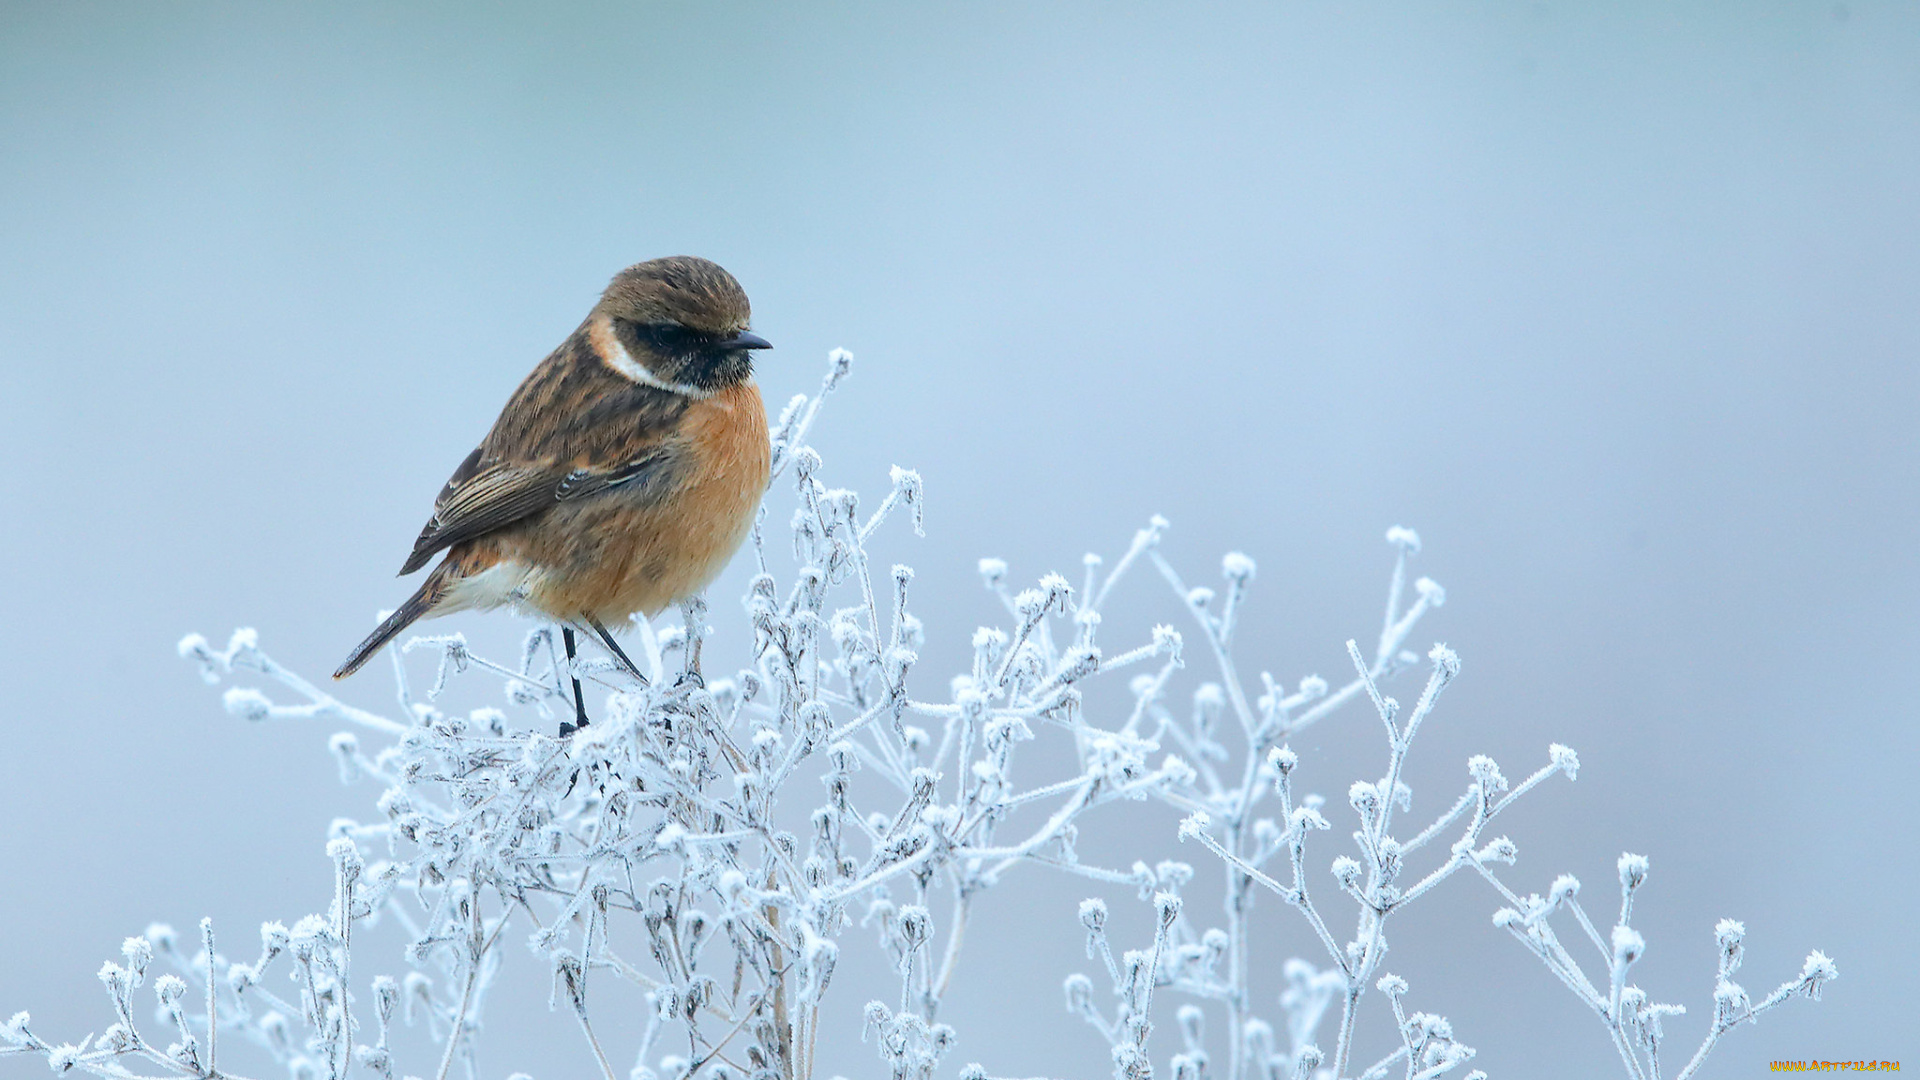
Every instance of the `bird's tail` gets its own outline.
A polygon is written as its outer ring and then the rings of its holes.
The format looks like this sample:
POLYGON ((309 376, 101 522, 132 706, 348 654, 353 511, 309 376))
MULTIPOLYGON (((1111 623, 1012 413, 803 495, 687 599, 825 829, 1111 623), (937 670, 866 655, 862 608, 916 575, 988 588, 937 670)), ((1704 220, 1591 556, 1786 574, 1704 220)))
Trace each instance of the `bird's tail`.
POLYGON ((356 647, 333 675, 334 679, 344 679, 357 671, 383 646, 417 620, 430 613, 446 592, 448 583, 446 575, 437 570, 422 583, 418 590, 390 615, 364 640, 356 647))

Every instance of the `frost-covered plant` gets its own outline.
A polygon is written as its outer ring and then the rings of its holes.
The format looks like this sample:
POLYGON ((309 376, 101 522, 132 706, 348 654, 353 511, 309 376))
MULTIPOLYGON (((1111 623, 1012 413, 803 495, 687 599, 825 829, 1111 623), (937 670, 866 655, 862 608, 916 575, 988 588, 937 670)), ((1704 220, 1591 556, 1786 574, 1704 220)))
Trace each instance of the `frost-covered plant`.
MULTIPOLYGON (((49 1044, 21 1013, 0 1028, 0 1054, 40 1054, 55 1071, 110 1077, 237 1078, 230 1048, 238 1038, 297 1080, 400 1076, 393 1022, 425 1023, 439 1048, 418 1074, 478 1076, 479 1018, 509 942, 525 942, 551 975, 553 1005, 574 1015, 597 1074, 612 1079, 615 1040, 631 1080, 808 1080, 843 937, 860 925, 875 930, 899 977, 898 994, 866 1004, 864 1028, 894 1080, 931 1080, 958 1039, 938 1013, 955 979, 976 898, 1017 866, 1033 863, 1135 890, 1156 912, 1151 946, 1113 956, 1104 901, 1085 901, 1079 916, 1118 999, 1109 1020, 1084 975, 1066 980, 1067 1004, 1108 1038, 1116 1077, 1149 1078, 1154 991, 1163 987, 1224 1007, 1227 1078, 1346 1077, 1358 1001, 1375 984, 1390 1003, 1402 1046, 1360 1076, 1437 1077, 1472 1056, 1441 1017, 1404 1011, 1405 981, 1379 972, 1389 916, 1463 867, 1513 860, 1512 844, 1480 834, 1524 790, 1577 764, 1564 747, 1510 794, 1490 759, 1473 758, 1469 788, 1449 812, 1406 842, 1394 839, 1392 816, 1411 796, 1400 776, 1411 741, 1460 666, 1452 651, 1435 646, 1426 688, 1405 720, 1380 684, 1419 661, 1401 645, 1445 594, 1424 578, 1404 606, 1406 566, 1419 540, 1400 528, 1384 629, 1369 661, 1349 642, 1357 675, 1337 689, 1310 677, 1289 693, 1266 674, 1251 699, 1231 659, 1235 623, 1256 566, 1238 553, 1224 559, 1225 595, 1185 586, 1158 548, 1165 521, 1144 528, 1108 573, 1089 555, 1079 591, 1053 573, 1016 592, 998 559, 979 564, 1005 618, 972 634, 972 661, 934 702, 907 688, 927 631, 909 603, 910 568, 875 569, 867 544, 891 516, 923 512, 920 476, 895 468, 889 494, 864 518, 854 492, 829 487, 805 435, 851 358, 836 350, 820 395, 795 397, 773 426, 774 476, 792 480, 791 569, 779 575, 764 527, 753 531, 758 570, 744 603, 751 648, 731 679, 661 678, 670 663, 695 671, 708 630, 704 603, 686 605, 681 629, 639 624, 650 683, 631 682, 610 660, 560 658, 550 627, 535 628, 515 665, 476 656, 459 634, 416 638, 392 654, 400 712, 391 717, 346 704, 273 661, 245 629, 220 650, 194 634, 179 647, 209 681, 258 676, 294 697, 290 704, 249 685, 226 691, 228 711, 250 720, 316 719, 352 725, 329 742, 344 782, 378 786, 376 821, 335 820, 326 847, 335 869, 332 903, 290 927, 269 921, 252 962, 220 955, 208 921, 191 955, 159 924, 100 970, 115 1016, 100 1038, 49 1044), (1332 877, 1360 912, 1353 936, 1342 945, 1307 893, 1306 835, 1329 826, 1319 797, 1293 791, 1297 759, 1284 740, 1364 694, 1385 723, 1389 754, 1384 777, 1352 786, 1357 856, 1335 859, 1332 877), (1181 895, 1194 870, 1179 861, 1112 869, 1081 861, 1075 848, 1081 821, 1115 800, 1159 800, 1187 817, 1178 830, 1223 860, 1226 926, 1199 930, 1181 895), (1182 635, 1166 625, 1111 651, 1102 643, 1101 609, 1131 569, 1152 565, 1190 608, 1221 679, 1200 685, 1184 720, 1167 708, 1167 686, 1184 661, 1182 635), (1296 958, 1283 964, 1284 1048, 1251 999, 1249 911, 1257 885, 1299 908, 1332 961, 1324 971, 1296 958), (1021 747, 1049 732, 1072 744, 1075 769, 1046 783, 1015 782, 1021 747), (366 977, 360 930, 387 921, 405 932, 405 975, 366 977), (509 707, 451 713, 435 705, 454 678, 497 677, 509 707), (550 736, 576 677, 610 692, 590 725, 561 739, 550 736), (611 978, 638 985, 648 1006, 642 1016, 595 1014, 590 987, 611 978), (1406 859, 1464 816, 1468 821, 1439 867, 1404 886, 1406 859), (1082 688, 1128 668, 1127 708, 1090 716, 1082 688), (158 958, 174 970, 150 979, 160 1036, 136 1023, 136 996, 158 958), (401 654, 422 648, 438 656, 432 684, 417 691, 401 654), (1313 1040, 1336 1001, 1342 1018, 1330 1061, 1313 1040), (616 950, 614 939, 644 941, 644 955, 616 950), (1289 885, 1262 869, 1284 856, 1289 885)), ((1598 993, 1554 941, 1545 916, 1565 905, 1598 937, 1558 883, 1552 901, 1514 899, 1500 918, 1609 1021, 1632 1076, 1658 1076, 1658 1007, 1620 978, 1642 946, 1621 912, 1610 993, 1598 993)), ((1729 979, 1739 960, 1739 925, 1724 922, 1716 1024, 1694 1065, 1726 1028, 1834 975, 1817 953, 1804 977, 1755 1006, 1729 979)), ((1168 1065, 1183 1080, 1212 1076, 1203 1009, 1189 1002, 1176 1011, 1183 1048, 1168 1065)))
MULTIPOLYGON (((1251 705, 1231 657, 1235 616, 1255 566, 1243 555, 1229 554, 1222 564, 1228 592, 1216 615, 1211 589, 1189 589, 1146 534, 1137 542, 1193 614, 1222 679, 1197 688, 1188 720, 1152 704, 1154 741, 1170 737, 1198 766, 1153 795, 1187 812, 1178 834, 1206 846, 1225 866, 1225 926, 1198 930, 1184 911, 1177 892, 1193 872, 1183 863, 1161 863, 1157 870, 1157 931, 1150 949, 1130 952, 1116 965, 1105 934, 1106 906, 1091 898, 1080 907, 1090 955, 1101 958, 1119 999, 1110 1022, 1092 1002, 1092 981, 1079 974, 1066 980, 1068 1009, 1092 1023, 1112 1044, 1116 1077, 1128 1080, 1152 1075, 1146 1052, 1152 990, 1157 986, 1225 1005, 1228 1080, 1402 1075, 1410 1080, 1446 1074, 1474 1057, 1443 1016, 1406 1010, 1407 980, 1381 970, 1389 918, 1463 868, 1476 869, 1511 905, 1495 916, 1601 1015, 1634 1080, 1659 1080, 1660 1016, 1685 1012, 1679 1005, 1655 1005, 1621 978, 1646 945, 1628 926, 1632 892, 1647 875, 1644 857, 1621 857, 1622 911, 1608 948, 1573 899, 1579 883, 1567 875, 1555 882, 1551 900, 1520 899, 1498 882, 1488 864, 1516 862, 1517 846, 1506 836, 1482 841, 1488 824, 1528 791, 1558 772, 1573 780, 1580 764, 1573 749, 1553 743, 1545 763, 1512 788, 1493 759, 1478 754, 1468 761, 1469 784, 1448 810, 1403 842, 1392 832, 1394 811, 1410 809, 1412 792, 1401 776, 1413 741, 1462 664, 1444 644, 1429 650, 1429 679, 1409 713, 1379 683, 1419 661, 1401 647, 1420 617, 1445 601, 1444 589, 1424 577, 1414 583, 1415 601, 1402 610, 1407 561, 1421 546, 1414 531, 1396 527, 1386 537, 1398 550, 1382 630, 1370 661, 1352 639, 1346 644, 1356 677, 1331 695, 1325 681, 1310 676, 1290 696, 1263 671, 1263 692, 1251 705), (1331 828, 1319 796, 1293 794, 1299 757, 1283 740, 1363 690, 1384 727, 1388 758, 1381 778, 1352 782, 1347 799, 1356 816, 1355 853, 1332 859, 1331 878, 1357 911, 1353 936, 1339 941, 1310 894, 1306 858, 1308 833, 1331 828), (1256 884, 1300 911, 1331 962, 1323 971, 1298 958, 1286 960, 1280 1005, 1287 1029, 1286 1050, 1276 1048, 1272 1025, 1254 1012, 1249 991, 1249 912, 1256 884), (1401 1040, 1399 1047, 1361 1071, 1351 1067, 1358 1003, 1370 985, 1385 995, 1401 1040), (1611 992, 1598 992, 1555 939, 1545 917, 1563 906, 1574 913, 1611 967, 1611 992), (1409 858, 1466 818, 1443 861, 1415 879, 1408 871, 1409 858), (1331 1060, 1314 1041, 1314 1032, 1335 1001, 1341 1012, 1331 1060), (1223 766, 1235 758, 1219 741, 1222 731, 1237 731, 1241 744, 1237 781, 1222 780, 1223 766), (1253 816, 1270 794, 1279 802, 1274 817, 1253 816), (1285 862, 1286 884, 1262 869, 1276 859, 1285 862)), ((1799 979, 1786 983, 1756 1006, 1729 977, 1739 963, 1742 924, 1724 919, 1718 929, 1722 955, 1714 1023, 1680 1078, 1690 1077, 1725 1031, 1798 993, 1814 998, 1838 970, 1824 954, 1812 952, 1799 979)), ((1188 1003, 1178 1010, 1183 1048, 1169 1063, 1174 1077, 1189 1080, 1211 1075, 1202 1009, 1188 1003)))

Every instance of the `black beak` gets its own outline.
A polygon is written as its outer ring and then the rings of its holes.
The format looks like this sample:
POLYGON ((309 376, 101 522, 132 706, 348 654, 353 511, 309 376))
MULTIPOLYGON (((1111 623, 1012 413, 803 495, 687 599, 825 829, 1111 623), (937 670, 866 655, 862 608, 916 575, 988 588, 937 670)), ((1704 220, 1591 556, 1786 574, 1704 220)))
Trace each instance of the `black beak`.
POLYGON ((773 347, 771 343, 758 335, 745 331, 741 331, 728 338, 723 339, 716 343, 719 348, 727 350, 750 350, 769 349, 773 347))

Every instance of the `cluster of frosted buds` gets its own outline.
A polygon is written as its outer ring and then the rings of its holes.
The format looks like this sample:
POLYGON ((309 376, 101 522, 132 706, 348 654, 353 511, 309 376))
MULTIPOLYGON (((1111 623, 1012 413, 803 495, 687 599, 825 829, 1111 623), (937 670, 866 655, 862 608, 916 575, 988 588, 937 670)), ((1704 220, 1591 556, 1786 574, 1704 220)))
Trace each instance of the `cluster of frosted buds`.
MULTIPOLYGON (((1630 926, 1634 898, 1649 878, 1650 862, 1643 856, 1626 852, 1616 863, 1620 892, 1619 918, 1604 940, 1579 902, 1580 882, 1569 874, 1556 878, 1547 896, 1516 896, 1481 869, 1511 903, 1495 912, 1494 920, 1542 960, 1561 982, 1596 1011, 1615 1037, 1630 1075, 1645 1075, 1660 1058, 1664 1018, 1685 1013, 1684 1006, 1655 1002, 1639 987, 1626 982, 1630 968, 1647 952, 1646 938, 1630 926), (1592 982, 1549 925, 1549 916, 1567 910, 1604 960, 1609 975, 1604 989, 1592 982)), ((1787 981, 1758 1003, 1732 978, 1743 960, 1745 928, 1740 922, 1724 918, 1715 927, 1718 961, 1715 985, 1713 1020, 1705 1039, 1678 1076, 1682 1080, 1695 1074, 1723 1033, 1798 995, 1817 1000, 1822 985, 1838 976, 1833 962, 1820 952, 1810 953, 1799 978, 1787 981)))
MULTIPOLYGON (((1450 1022, 1444 1017, 1423 1012, 1407 1013, 1402 1002, 1409 988, 1405 979, 1389 973, 1378 980, 1377 987, 1391 1004, 1402 1039, 1402 1047, 1360 1074, 1369 1078, 1386 1076, 1390 1067, 1404 1060, 1406 1076, 1439 1077, 1465 1063, 1475 1055, 1474 1049, 1455 1040, 1450 1022)), ((1464 1080, 1486 1080, 1486 1073, 1476 1070, 1464 1080)))
MULTIPOLYGON (((1456 653, 1440 644, 1429 650, 1430 676, 1410 711, 1381 691, 1381 682, 1415 662, 1402 645, 1419 617, 1444 602, 1444 590, 1423 577, 1414 583, 1415 601, 1402 608, 1407 559, 1420 548, 1417 535, 1398 527, 1387 536, 1398 551, 1380 643, 1370 661, 1351 640, 1347 647, 1357 678, 1336 692, 1317 676, 1303 680, 1291 696, 1264 672, 1257 709, 1246 702, 1229 656, 1233 612, 1252 573, 1251 561, 1230 555, 1223 565, 1229 600, 1215 616, 1212 590, 1187 588, 1155 550, 1147 552, 1205 629, 1224 680, 1200 687, 1188 725, 1162 720, 1160 730, 1170 732, 1187 747, 1204 785, 1180 793, 1190 809, 1179 836, 1198 841, 1223 860, 1228 874, 1228 952, 1244 949, 1245 917, 1254 884, 1267 888, 1303 913, 1335 965, 1320 975, 1312 994, 1290 987, 1290 1052, 1274 1051, 1271 1028, 1245 1010, 1244 973, 1217 987, 1200 980, 1173 983, 1178 989, 1225 1000, 1240 1031, 1231 1073, 1257 1066, 1276 1076, 1320 1063, 1311 1035, 1338 990, 1347 998, 1332 1068, 1343 1073, 1351 1046, 1353 1006, 1369 985, 1386 951, 1385 924, 1390 915, 1465 867, 1513 859, 1513 846, 1504 837, 1482 844, 1482 829, 1516 797, 1556 772, 1574 773, 1578 760, 1562 746, 1550 749, 1551 762, 1513 790, 1490 758, 1477 757, 1469 764, 1473 784, 1449 811, 1405 842, 1393 830, 1395 813, 1411 808, 1411 790, 1401 777, 1414 738, 1462 667, 1456 653), (1347 797, 1359 824, 1353 835, 1357 852, 1335 858, 1329 867, 1335 882, 1359 907, 1354 936, 1339 944, 1309 896, 1304 853, 1309 832, 1329 827, 1317 795, 1296 799, 1292 781, 1299 757, 1279 740, 1363 692, 1372 701, 1388 739, 1387 770, 1379 779, 1351 783, 1347 797), (1214 763, 1230 759, 1219 736, 1227 713, 1238 717, 1251 757, 1238 787, 1221 776, 1214 763), (1408 885, 1409 858, 1464 816, 1468 822, 1443 863, 1408 885), (1268 792, 1279 798, 1282 819, 1255 818, 1250 812, 1268 792), (1293 881, 1284 884, 1265 873, 1265 864, 1285 852, 1293 881)), ((1450 1069, 1466 1059, 1452 1039, 1430 1032, 1420 1051, 1427 1068, 1450 1069)))
MULTIPOLYGON (((1116 1003, 1111 1022, 1093 1001, 1092 981, 1082 974, 1071 975, 1064 984, 1067 1008, 1097 1029, 1110 1045, 1116 1080, 1142 1080, 1153 1075, 1146 1045, 1152 1030, 1151 1013, 1155 987, 1170 985, 1178 979, 1192 980, 1195 963, 1205 966, 1205 945, 1177 959, 1176 926, 1182 923, 1183 904, 1176 890, 1192 876, 1191 868, 1181 863, 1165 862, 1153 876, 1166 888, 1154 893, 1155 931, 1150 949, 1128 950, 1116 961, 1106 933, 1107 909, 1103 900, 1089 899, 1080 904, 1080 919, 1087 932, 1088 957, 1101 960, 1111 982, 1116 1003)), ((1174 1072, 1204 1070, 1206 1057, 1197 1044, 1202 1032, 1193 1016, 1182 1014, 1182 1031, 1188 1049, 1174 1064, 1174 1072)))
POLYGON ((895 1012, 879 1001, 871 1001, 865 1008, 863 1038, 875 1036, 882 1057, 891 1067, 893 1080, 931 1080, 941 1059, 953 1046, 956 1038, 953 1027, 943 1023, 930 1023, 917 1013, 907 1010, 895 1012))

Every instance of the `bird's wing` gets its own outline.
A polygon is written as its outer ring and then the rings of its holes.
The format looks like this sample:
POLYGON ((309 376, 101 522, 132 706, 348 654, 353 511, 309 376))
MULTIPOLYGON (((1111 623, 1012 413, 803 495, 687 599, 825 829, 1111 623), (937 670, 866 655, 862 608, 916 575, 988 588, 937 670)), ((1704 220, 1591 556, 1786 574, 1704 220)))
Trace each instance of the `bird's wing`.
POLYGON ((655 445, 633 458, 608 466, 572 467, 558 464, 484 460, 480 448, 472 452, 455 471, 436 500, 434 513, 423 529, 400 573, 408 574, 424 565, 434 554, 453 545, 486 534, 555 505, 596 495, 620 486, 665 488, 650 481, 664 477, 673 457, 668 447, 655 445))

